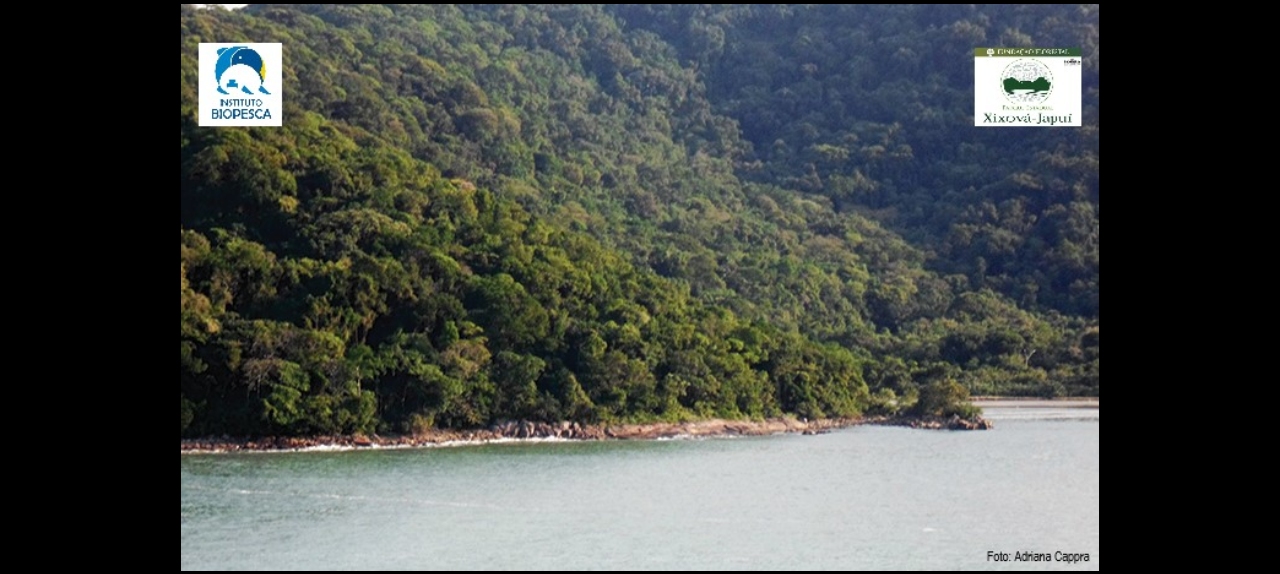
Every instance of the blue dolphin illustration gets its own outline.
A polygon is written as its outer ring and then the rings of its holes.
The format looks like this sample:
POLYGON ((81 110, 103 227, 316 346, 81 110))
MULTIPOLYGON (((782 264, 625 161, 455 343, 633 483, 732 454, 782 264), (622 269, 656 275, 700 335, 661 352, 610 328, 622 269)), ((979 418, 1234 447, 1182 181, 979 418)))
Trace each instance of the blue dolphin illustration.
MULTIPOLYGON (((225 94, 229 94, 223 87, 223 75, 233 67, 239 65, 249 66, 259 77, 258 91, 269 96, 270 92, 260 83, 265 81, 267 71, 261 55, 246 46, 221 47, 217 51, 219 57, 215 66, 215 76, 218 82, 218 92, 225 94)), ((236 80, 232 79, 227 82, 227 87, 239 87, 243 93, 254 95, 249 86, 238 85, 236 80)))

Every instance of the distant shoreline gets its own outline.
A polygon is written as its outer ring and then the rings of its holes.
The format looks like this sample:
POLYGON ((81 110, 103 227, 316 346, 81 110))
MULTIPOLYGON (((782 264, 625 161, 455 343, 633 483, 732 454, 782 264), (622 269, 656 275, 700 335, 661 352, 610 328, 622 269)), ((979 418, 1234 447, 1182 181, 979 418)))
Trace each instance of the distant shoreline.
POLYGON ((974 405, 983 408, 1084 408, 1099 409, 1099 397, 1076 397, 1049 399, 1030 397, 974 397, 970 399, 974 405))
POLYGON ((438 447, 529 441, 655 440, 662 439, 752 436, 783 434, 824 434, 832 430, 862 425, 903 426, 924 429, 983 429, 991 427, 991 422, 980 417, 972 421, 934 417, 900 417, 874 416, 870 417, 809 420, 790 418, 767 419, 762 421, 713 419, 693 422, 604 425, 585 425, 567 422, 551 423, 518 422, 512 421, 493 425, 486 429, 464 430, 446 430, 436 429, 416 435, 360 435, 338 436, 238 438, 226 436, 200 439, 182 439, 181 453, 277 452, 438 447))

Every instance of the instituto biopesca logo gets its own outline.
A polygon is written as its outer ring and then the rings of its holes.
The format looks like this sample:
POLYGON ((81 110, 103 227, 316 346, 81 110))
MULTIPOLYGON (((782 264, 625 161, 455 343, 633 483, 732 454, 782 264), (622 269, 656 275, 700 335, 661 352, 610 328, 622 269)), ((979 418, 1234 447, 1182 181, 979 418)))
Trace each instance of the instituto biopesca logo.
POLYGON ((282 126, 282 43, 201 43, 199 47, 199 126, 282 126))
POLYGON ((976 48, 975 53, 975 126, 1080 126, 1082 107, 1082 69, 1080 48, 976 48))

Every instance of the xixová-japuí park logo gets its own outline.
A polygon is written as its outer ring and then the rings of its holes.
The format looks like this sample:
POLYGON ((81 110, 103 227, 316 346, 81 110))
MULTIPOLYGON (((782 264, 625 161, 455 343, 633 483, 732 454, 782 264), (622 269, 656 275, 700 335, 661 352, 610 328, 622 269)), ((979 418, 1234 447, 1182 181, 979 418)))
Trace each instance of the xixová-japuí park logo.
POLYGON ((282 126, 282 43, 201 43, 199 49, 199 126, 282 126))
POLYGON ((1082 82, 1081 50, 1077 48, 977 48, 975 52, 975 126, 983 127, 1020 126, 1081 126, 1082 82))
POLYGON ((1006 99, 1015 104, 1042 104, 1048 99, 1052 91, 1052 79, 1053 75, 1048 66, 1035 59, 1021 59, 1009 64, 1001 75, 1001 85, 1004 91, 1006 99))

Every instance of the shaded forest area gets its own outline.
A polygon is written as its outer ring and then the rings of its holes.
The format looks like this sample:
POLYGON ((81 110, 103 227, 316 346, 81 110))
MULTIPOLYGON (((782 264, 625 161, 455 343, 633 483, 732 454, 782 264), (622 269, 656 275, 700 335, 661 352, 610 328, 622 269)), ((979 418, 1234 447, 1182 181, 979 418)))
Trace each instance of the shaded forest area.
POLYGON ((607 422, 944 411, 968 393, 1047 396, 1098 395, 1098 9, 1097 5, 821 6, 254 5, 235 11, 182 6, 182 435, 389 432, 486 425, 504 419, 607 422), (973 48, 980 46, 1082 47, 1084 58, 1084 128, 973 128, 973 48), (199 42, 283 42, 285 122, 281 128, 199 128, 196 123, 199 42))

